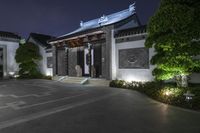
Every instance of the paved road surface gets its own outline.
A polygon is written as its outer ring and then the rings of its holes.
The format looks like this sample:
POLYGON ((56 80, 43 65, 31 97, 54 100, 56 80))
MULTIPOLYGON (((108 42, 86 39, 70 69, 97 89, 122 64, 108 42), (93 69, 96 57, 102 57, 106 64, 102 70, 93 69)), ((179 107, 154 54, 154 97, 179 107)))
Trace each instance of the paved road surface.
POLYGON ((21 80, 19 81, 0 81, 0 133, 200 133, 200 113, 169 106, 156 102, 137 92, 128 90, 104 87, 79 86, 77 85, 65 84, 52 81, 40 80, 21 80))

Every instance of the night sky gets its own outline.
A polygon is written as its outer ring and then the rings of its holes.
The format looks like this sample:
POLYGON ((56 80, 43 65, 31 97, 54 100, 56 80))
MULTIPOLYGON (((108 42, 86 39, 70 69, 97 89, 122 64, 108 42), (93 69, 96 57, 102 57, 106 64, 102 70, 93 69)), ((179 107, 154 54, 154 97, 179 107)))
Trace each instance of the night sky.
MULTIPOLYGON (((27 37, 30 32, 42 33, 57 36, 62 35, 72 31, 79 27, 80 20, 86 21, 100 17, 104 14, 106 15, 114 13, 128 8, 129 5, 135 1, 131 0, 0 0, 0 31, 7 31, 17 33, 23 37, 27 37)), ((152 16, 159 6, 160 0, 136 0, 136 11, 143 25, 148 22, 150 16, 152 16)))

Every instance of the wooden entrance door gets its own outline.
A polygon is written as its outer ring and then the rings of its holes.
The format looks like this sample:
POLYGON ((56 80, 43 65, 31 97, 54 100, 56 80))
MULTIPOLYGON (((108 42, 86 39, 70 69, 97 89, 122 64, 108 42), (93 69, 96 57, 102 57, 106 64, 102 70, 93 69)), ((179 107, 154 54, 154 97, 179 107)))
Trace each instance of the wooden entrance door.
POLYGON ((67 65, 66 60, 66 54, 65 49, 58 49, 57 52, 57 72, 58 76, 66 76, 67 74, 67 68, 66 63, 67 65))
POLYGON ((94 46, 93 50, 94 48, 94 66, 96 74, 95 73, 96 77, 97 78, 98 78, 102 76, 102 50, 101 45, 98 45, 94 46))

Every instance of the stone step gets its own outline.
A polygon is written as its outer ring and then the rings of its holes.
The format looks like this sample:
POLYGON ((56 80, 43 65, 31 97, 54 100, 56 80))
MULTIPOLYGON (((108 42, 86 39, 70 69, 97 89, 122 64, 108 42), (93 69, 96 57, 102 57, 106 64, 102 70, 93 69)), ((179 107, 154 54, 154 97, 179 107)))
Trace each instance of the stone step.
POLYGON ((53 80, 58 81, 60 81, 66 78, 66 76, 55 76, 54 75, 53 80))
POLYGON ((110 82, 109 80, 101 79, 89 79, 88 81, 88 85, 93 86, 109 86, 110 82))
POLYGON ((86 78, 84 77, 68 77, 65 79, 76 80, 84 80, 86 78))
POLYGON ((81 77, 68 77, 64 79, 61 81, 65 83, 78 84, 85 84, 83 83, 87 82, 87 78, 81 77))
POLYGON ((60 76, 56 76, 52 78, 54 79, 53 80, 59 81, 64 83, 75 84, 79 84, 91 86, 109 86, 110 81, 105 79, 98 79, 83 77, 76 77, 60 76))

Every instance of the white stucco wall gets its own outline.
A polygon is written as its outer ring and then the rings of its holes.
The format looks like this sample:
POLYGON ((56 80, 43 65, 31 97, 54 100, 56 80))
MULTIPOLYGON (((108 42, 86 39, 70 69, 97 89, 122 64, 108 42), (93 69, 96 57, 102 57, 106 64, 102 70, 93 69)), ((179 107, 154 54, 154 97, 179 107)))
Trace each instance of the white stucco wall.
MULTIPOLYGON (((153 67, 151 64, 149 69, 119 69, 119 50, 124 49, 139 48, 146 47, 144 46, 145 40, 138 40, 140 41, 135 41, 119 43, 116 44, 116 67, 117 65, 116 72, 116 78, 121 80, 125 80, 130 82, 133 81, 153 81, 154 79, 154 77, 152 75, 152 70, 154 69, 154 65, 153 67)), ((151 58, 154 54, 154 50, 153 49, 149 49, 149 62, 151 58)))
POLYGON ((15 60, 16 50, 17 50, 19 46, 19 42, 9 41, 4 41, 0 40, 0 47, 3 48, 4 52, 4 77, 12 76, 13 74, 17 74, 19 70, 18 64, 17 64, 15 60))
MULTIPOLYGON (((124 80, 129 81, 153 81, 154 79, 153 75, 152 77, 152 72, 155 67, 152 65, 150 65, 150 69, 119 69, 119 50, 124 49, 139 48, 144 47, 145 40, 138 40, 140 41, 125 42, 121 43, 117 43, 116 46, 116 55, 115 53, 116 59, 116 67, 113 67, 114 69, 116 68, 116 79, 124 80)), ((189 76, 190 78, 189 82, 192 83, 200 83, 200 73, 194 73, 189 76)), ((149 61, 150 61, 152 57, 155 53, 154 54, 154 49, 149 49, 149 61)), ((199 59, 200 57, 200 56, 198 57, 199 59)))
POLYGON ((48 68, 47 65, 47 57, 52 57, 52 55, 53 57, 52 52, 48 53, 46 53, 46 51, 43 47, 39 46, 40 48, 40 52, 42 56, 42 60, 40 62, 40 69, 41 73, 47 76, 53 76, 53 68, 48 68))
MULTIPOLYGON (((200 73, 194 73, 189 76, 190 77, 190 81, 188 82, 195 83, 200 83, 200 73)), ((196 57, 196 59, 200 59, 200 55, 196 57)))
POLYGON ((48 53, 46 53, 45 47, 43 47, 37 43, 34 39, 30 38, 29 39, 28 41, 31 42, 35 44, 39 47, 40 55, 42 56, 42 60, 40 62, 39 60, 38 67, 38 68, 43 75, 48 76, 53 76, 53 68, 47 68, 47 57, 52 57, 52 52, 48 53))
POLYGON ((193 73, 193 74, 188 77, 190 77, 189 82, 194 83, 200 83, 200 73, 193 73))
POLYGON ((117 77, 117 70, 116 57, 117 59, 116 54, 116 44, 114 36, 114 30, 112 30, 111 33, 111 38, 112 36, 111 41, 111 49, 112 61, 111 59, 112 63, 111 61, 112 68, 111 73, 112 71, 112 78, 111 76, 112 80, 115 80, 117 77))

